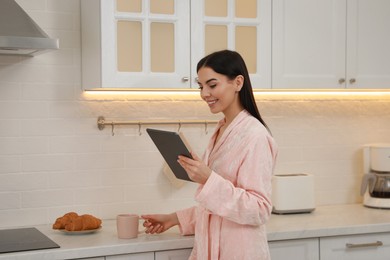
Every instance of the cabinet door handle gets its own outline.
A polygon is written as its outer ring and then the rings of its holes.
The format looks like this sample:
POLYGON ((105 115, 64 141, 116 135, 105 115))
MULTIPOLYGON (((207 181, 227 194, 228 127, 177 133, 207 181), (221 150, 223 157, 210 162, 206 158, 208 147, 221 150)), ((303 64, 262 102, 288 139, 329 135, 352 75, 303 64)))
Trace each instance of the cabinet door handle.
POLYGON ((346 243, 346 247, 350 249, 356 248, 369 247, 376 247, 383 246, 383 242, 381 241, 375 241, 377 242, 368 243, 354 244, 350 243, 346 243))
POLYGON ((355 78, 351 78, 349 81, 350 84, 354 84, 356 81, 356 79, 355 78))
POLYGON ((189 81, 189 77, 182 77, 182 82, 188 82, 189 81))
POLYGON ((340 78, 338 81, 340 85, 341 84, 345 83, 345 79, 344 78, 340 78))

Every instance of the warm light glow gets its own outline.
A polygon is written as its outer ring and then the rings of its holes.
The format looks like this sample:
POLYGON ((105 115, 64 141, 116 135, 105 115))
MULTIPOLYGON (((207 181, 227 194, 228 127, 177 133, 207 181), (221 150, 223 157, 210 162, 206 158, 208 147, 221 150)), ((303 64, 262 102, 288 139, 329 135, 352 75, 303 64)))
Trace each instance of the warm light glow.
POLYGON ((156 90, 91 90, 87 90, 84 92, 88 94, 99 95, 153 95, 163 95, 161 96, 170 95, 179 95, 177 96, 184 95, 195 95, 199 96, 200 94, 199 90, 160 90, 162 91, 156 90))
MULTIPOLYGON (((297 99, 301 98, 310 99, 332 99, 345 98, 349 99, 360 98, 390 98, 390 91, 381 89, 371 90, 305 90, 255 90, 254 93, 255 98, 264 98, 271 99, 275 98, 280 99, 297 99)), ((152 100, 161 98, 184 99, 200 99, 200 93, 198 89, 168 90, 125 90, 117 89, 113 90, 109 89, 97 89, 95 90, 86 90, 85 94, 90 97, 106 97, 113 98, 117 97, 136 98, 143 98, 152 100)))
POLYGON ((296 90, 298 91, 292 90, 282 90, 280 91, 254 91, 255 96, 256 95, 265 95, 263 94, 270 95, 305 95, 326 96, 332 96, 330 95, 339 96, 351 96, 355 95, 360 96, 375 96, 390 95, 390 91, 382 90, 362 90, 340 91, 336 91, 332 90, 332 91, 327 90, 321 91, 320 90, 316 91, 316 90, 312 91, 302 90, 303 91, 296 90))

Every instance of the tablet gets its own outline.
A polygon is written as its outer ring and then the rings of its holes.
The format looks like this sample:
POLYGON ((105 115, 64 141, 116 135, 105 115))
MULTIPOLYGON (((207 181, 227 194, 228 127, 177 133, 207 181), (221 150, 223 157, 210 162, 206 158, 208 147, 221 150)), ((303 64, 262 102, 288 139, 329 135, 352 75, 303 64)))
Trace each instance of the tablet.
POLYGON ((149 135, 161 154, 172 171, 177 178, 183 180, 192 181, 188 176, 186 172, 182 167, 177 161, 179 155, 188 156, 186 157, 193 158, 190 154, 190 150, 186 144, 184 136, 176 132, 147 128, 146 130, 149 135))

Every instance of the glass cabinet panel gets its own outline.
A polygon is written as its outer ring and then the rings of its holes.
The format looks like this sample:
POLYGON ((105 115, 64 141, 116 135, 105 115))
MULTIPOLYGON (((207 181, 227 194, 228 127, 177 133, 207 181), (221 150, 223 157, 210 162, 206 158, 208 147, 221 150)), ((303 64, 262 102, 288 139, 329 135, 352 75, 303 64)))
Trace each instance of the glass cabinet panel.
POLYGON ((236 0, 235 3, 235 15, 236 17, 245 18, 256 18, 257 16, 257 0, 236 0))
POLYGON ((117 26, 117 63, 118 71, 125 72, 138 72, 142 71, 142 25, 140 22, 122 21, 118 21, 117 26))
POLYGON ((131 12, 138 13, 142 12, 142 0, 117 0, 116 10, 119 12, 131 12))
POLYGON ((211 53, 218 50, 227 49, 227 40, 228 42, 227 33, 227 26, 221 25, 206 25, 205 28, 205 53, 211 53))
POLYGON ((153 22, 151 25, 151 72, 174 72, 175 65, 174 56, 174 25, 171 23, 162 23, 153 22))
POLYGON ((226 17, 228 14, 228 5, 227 0, 204 0, 204 10, 205 16, 224 17, 226 17))
POLYGON ((174 14, 175 10, 174 5, 174 1, 172 0, 150 0, 150 12, 156 14, 174 14))
POLYGON ((236 50, 241 54, 245 61, 250 74, 254 74, 257 73, 257 58, 256 60, 257 54, 257 28, 253 26, 237 26, 235 36, 236 50))

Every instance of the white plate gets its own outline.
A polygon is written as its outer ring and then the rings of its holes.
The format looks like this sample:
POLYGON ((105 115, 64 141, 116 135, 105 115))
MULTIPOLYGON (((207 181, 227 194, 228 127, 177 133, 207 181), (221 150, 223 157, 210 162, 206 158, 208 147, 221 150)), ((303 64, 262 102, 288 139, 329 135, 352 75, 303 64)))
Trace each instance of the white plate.
POLYGON ((60 229, 59 231, 64 233, 67 234, 72 235, 76 235, 89 234, 94 233, 100 230, 102 227, 100 226, 99 228, 95 229, 88 230, 74 231, 69 231, 65 229, 60 229))

